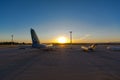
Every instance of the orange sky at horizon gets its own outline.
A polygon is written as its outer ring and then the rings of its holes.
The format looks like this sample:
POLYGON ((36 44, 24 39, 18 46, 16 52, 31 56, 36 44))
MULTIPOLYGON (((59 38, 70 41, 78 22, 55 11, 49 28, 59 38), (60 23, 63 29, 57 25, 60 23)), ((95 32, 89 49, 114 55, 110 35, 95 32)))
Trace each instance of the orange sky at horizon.
MULTIPOLYGON (((113 42, 120 42, 120 38, 119 37, 117 38, 105 38, 104 39, 102 38, 97 39, 95 38, 90 37, 92 38, 81 39, 77 39, 73 37, 73 38, 72 42, 75 43, 99 43, 104 42, 102 43, 106 42, 104 43, 113 42)), ((58 40, 59 37, 57 37, 53 39, 39 39, 40 41, 40 43, 59 43, 58 40)), ((25 39, 17 38, 12 39, 14 40, 14 42, 22 43, 23 42, 28 43, 32 43, 32 41, 30 37, 29 39, 23 38, 25 39)), ((7 39, 6 37, 5 39, 1 39, 0 42, 10 42, 11 40, 11 38, 7 39)), ((69 37, 65 37, 67 41, 64 43, 70 43, 70 41, 69 37)))

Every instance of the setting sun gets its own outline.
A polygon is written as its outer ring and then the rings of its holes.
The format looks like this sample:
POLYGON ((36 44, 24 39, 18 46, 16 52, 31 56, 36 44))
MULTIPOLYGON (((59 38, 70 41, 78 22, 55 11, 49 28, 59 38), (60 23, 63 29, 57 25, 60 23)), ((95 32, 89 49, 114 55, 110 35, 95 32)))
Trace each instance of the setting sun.
POLYGON ((59 37, 58 40, 59 43, 66 43, 67 41, 68 40, 64 37, 59 37))

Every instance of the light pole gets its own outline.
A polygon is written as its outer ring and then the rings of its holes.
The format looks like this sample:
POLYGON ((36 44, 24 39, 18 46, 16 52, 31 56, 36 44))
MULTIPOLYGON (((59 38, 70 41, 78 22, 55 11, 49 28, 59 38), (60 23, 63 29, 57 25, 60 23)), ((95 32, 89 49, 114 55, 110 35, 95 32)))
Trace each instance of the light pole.
POLYGON ((13 35, 11 35, 12 39, 11 40, 11 44, 13 44, 13 35))
POLYGON ((72 31, 70 31, 70 43, 72 49, 72 31))

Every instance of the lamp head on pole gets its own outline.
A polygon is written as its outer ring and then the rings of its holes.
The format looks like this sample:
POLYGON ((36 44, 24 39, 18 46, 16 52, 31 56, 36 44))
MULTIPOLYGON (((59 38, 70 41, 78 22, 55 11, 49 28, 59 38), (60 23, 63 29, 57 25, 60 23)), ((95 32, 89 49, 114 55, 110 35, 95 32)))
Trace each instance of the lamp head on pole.
POLYGON ((69 32, 72 33, 72 31, 69 32))

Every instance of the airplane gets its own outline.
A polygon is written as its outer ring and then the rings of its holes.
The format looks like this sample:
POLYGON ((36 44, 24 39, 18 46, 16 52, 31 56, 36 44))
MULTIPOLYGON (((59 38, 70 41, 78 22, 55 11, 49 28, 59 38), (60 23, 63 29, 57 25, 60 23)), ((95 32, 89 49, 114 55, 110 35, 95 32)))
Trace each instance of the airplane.
POLYGON ((31 28, 31 33, 32 43, 32 47, 35 48, 46 48, 47 46, 43 44, 40 44, 40 42, 37 36, 35 31, 33 31, 35 30, 31 28))
POLYGON ((116 51, 120 51, 120 46, 110 46, 112 47, 108 46, 107 49, 109 50, 116 51))
POLYGON ((96 45, 94 44, 91 45, 87 47, 88 46, 81 46, 81 49, 84 51, 94 51, 94 50, 96 47, 96 45))
POLYGON ((30 30, 32 42, 32 46, 24 46, 20 47, 20 49, 24 49, 29 47, 43 49, 48 50, 52 50, 54 48, 52 44, 48 45, 42 44, 40 42, 34 29, 31 28, 30 30))

